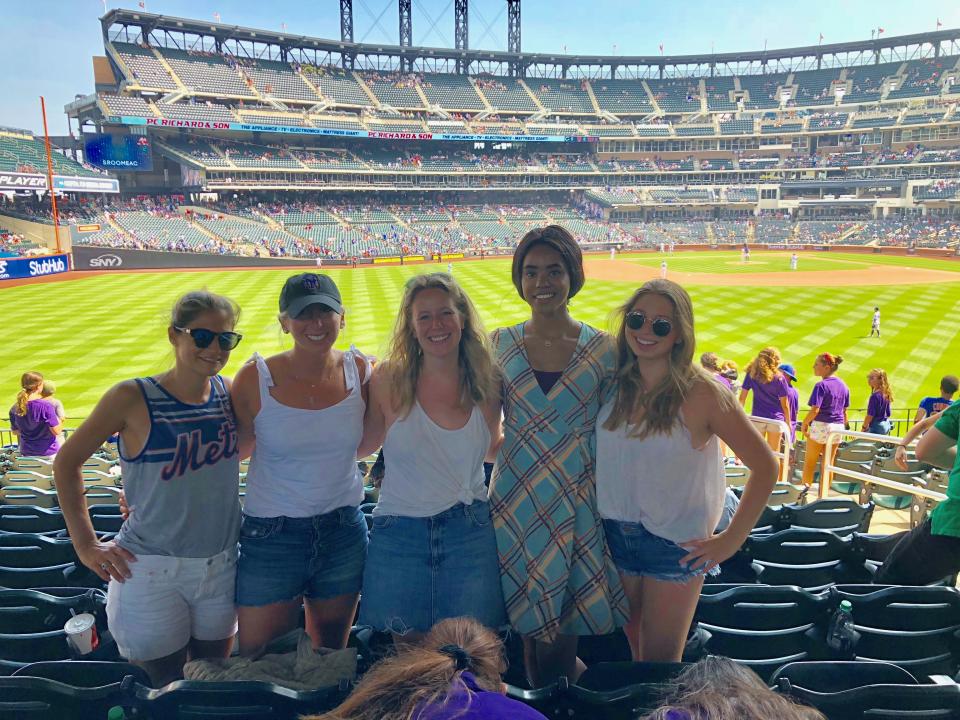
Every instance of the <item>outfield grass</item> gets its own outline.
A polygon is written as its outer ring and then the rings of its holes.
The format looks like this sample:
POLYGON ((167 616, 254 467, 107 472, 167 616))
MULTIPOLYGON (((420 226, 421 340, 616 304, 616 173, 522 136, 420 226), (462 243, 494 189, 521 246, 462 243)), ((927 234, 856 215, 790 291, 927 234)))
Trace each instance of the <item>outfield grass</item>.
MULTIPOLYGON (((85 416, 106 388, 121 379, 164 371, 173 360, 165 335, 169 309, 179 293, 201 287, 232 296, 244 308, 238 329, 245 336, 226 370, 232 374, 254 350, 266 355, 290 346, 277 324, 277 296, 288 271, 252 270, 247 271, 160 273, 109 275, 3 289, 5 326, 0 333, 0 396, 13 403, 21 372, 35 370, 56 381, 70 417, 85 416)), ((825 288, 749 287, 749 276, 741 287, 688 286, 696 309, 698 352, 710 350, 744 365, 760 347, 773 344, 798 368, 802 402, 815 381, 810 370, 816 353, 826 350, 846 357, 840 373, 851 385, 854 407, 864 407, 869 393, 864 376, 873 367, 884 367, 892 377, 897 407, 913 406, 923 395, 934 393, 941 375, 960 372, 960 285, 953 283, 877 287, 825 288), (874 304, 883 307, 883 339, 867 338, 874 304)), ((340 346, 353 344, 370 354, 381 355, 399 304, 403 284, 409 275, 436 270, 440 266, 420 265, 356 270, 328 270, 341 289, 348 315, 340 346)), ((454 264, 455 274, 476 302, 488 328, 520 322, 529 312, 511 284, 508 258, 454 264)), ((755 253, 748 268, 729 263, 738 253, 678 253, 667 259, 672 269, 697 272, 787 272, 788 254, 755 253)), ((635 289, 632 283, 590 281, 571 304, 575 317, 607 329, 609 313, 635 289)), ((960 271, 960 262, 831 253, 828 258, 803 254, 800 269, 854 269, 871 264, 894 264, 960 271)), ((651 255, 635 261, 658 266, 661 258, 651 255)))

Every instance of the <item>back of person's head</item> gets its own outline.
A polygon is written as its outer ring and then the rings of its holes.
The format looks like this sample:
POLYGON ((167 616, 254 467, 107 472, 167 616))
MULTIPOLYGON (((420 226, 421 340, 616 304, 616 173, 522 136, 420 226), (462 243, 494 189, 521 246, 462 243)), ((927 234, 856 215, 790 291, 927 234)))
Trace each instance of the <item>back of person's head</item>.
POLYGON ((50 380, 44 380, 42 386, 41 391, 41 395, 44 399, 50 397, 56 393, 56 386, 54 382, 50 380))
POLYGON ((700 357, 700 363, 703 368, 712 372, 719 372, 720 370, 719 364, 720 362, 719 358, 716 353, 710 352, 705 352, 700 357))
POLYGON ((824 716, 815 709, 800 705, 785 697, 772 692, 753 671, 723 657, 710 656, 685 669, 677 678, 662 706, 648 715, 644 720, 825 720, 824 716))
POLYGON ((746 373, 752 378, 762 383, 768 383, 772 381, 779 372, 779 366, 781 362, 781 357, 779 351, 773 347, 766 347, 760 351, 751 363, 747 366, 746 373))
POLYGON ((22 416, 26 416, 27 405, 29 396, 41 390, 43 386, 44 378, 40 372, 25 372, 21 377, 21 390, 18 392, 15 406, 17 415, 22 416))
POLYGON ((367 672, 346 701, 333 711, 320 716, 306 716, 301 720, 410 720, 418 709, 443 705, 452 695, 470 692, 462 678, 463 671, 472 673, 478 687, 486 691, 501 692, 502 686, 501 674, 507 669, 503 647, 496 634, 472 618, 461 617, 444 620, 436 624, 419 644, 400 646, 396 655, 382 660, 367 672))
POLYGON ((817 356, 817 360, 821 361, 825 365, 829 367, 831 372, 836 372, 844 360, 842 356, 838 355, 832 355, 828 351, 817 356))
POLYGON ((950 396, 956 394, 960 388, 960 379, 954 375, 946 375, 941 379, 940 388, 943 395, 950 396))

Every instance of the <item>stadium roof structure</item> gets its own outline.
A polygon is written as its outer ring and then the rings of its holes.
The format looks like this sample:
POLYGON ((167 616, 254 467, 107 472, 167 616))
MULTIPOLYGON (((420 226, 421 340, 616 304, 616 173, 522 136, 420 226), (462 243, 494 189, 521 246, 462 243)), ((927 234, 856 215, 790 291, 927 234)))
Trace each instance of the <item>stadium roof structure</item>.
POLYGON ((185 50, 225 50, 238 57, 308 61, 318 65, 331 65, 370 70, 400 70, 407 67, 419 72, 454 72, 506 74, 550 78, 644 78, 701 77, 768 73, 871 65, 960 54, 960 28, 858 41, 754 51, 684 55, 578 55, 425 47, 413 47, 376 43, 356 43, 123 9, 113 9, 100 18, 104 40, 138 42, 147 37, 151 44, 185 50))

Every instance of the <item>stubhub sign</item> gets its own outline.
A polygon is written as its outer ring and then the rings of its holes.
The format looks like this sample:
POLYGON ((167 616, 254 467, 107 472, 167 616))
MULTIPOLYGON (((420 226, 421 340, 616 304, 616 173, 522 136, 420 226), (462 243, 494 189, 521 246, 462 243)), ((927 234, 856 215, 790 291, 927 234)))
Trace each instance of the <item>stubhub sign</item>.
POLYGON ((67 272, 70 268, 69 256, 65 254, 49 256, 28 258, 0 258, 0 280, 20 279, 45 276, 67 272))

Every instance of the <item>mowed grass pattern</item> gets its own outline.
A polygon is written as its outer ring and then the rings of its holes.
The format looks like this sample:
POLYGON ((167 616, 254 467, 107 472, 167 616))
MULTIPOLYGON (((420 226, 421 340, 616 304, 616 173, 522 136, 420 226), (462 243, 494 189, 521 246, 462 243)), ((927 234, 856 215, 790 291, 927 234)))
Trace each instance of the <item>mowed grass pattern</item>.
MULTIPOLYGON (((267 355, 290 347, 277 322, 277 298, 284 279, 293 271, 253 270, 245 271, 118 274, 3 289, 5 317, 0 346, 0 396, 13 403, 22 371, 37 370, 56 381, 70 418, 86 416, 107 387, 123 379, 162 372, 173 362, 165 331, 172 303, 184 291, 203 287, 233 297, 243 308, 238 330, 245 336, 225 372, 231 374, 255 351, 267 355)), ((762 346, 775 345, 798 369, 802 404, 815 381, 810 370, 816 354, 825 350, 845 356, 841 374, 852 388, 854 407, 864 407, 869 393, 864 376, 873 367, 884 367, 892 378, 897 407, 914 406, 923 395, 935 393, 942 374, 960 372, 960 284, 950 283, 877 287, 825 288, 748 287, 749 277, 742 287, 687 286, 695 302, 698 353, 710 350, 743 366, 762 346), (868 338, 873 305, 882 306, 883 338, 868 338)), ((340 286, 349 315, 338 346, 354 345, 369 354, 382 356, 398 308, 404 282, 412 275, 446 268, 445 264, 348 270, 326 270, 340 286)), ((509 258, 455 263, 454 274, 472 296, 488 329, 521 321, 529 312, 511 284, 509 258)), ((630 295, 634 283, 589 281, 570 306, 575 317, 607 330, 612 311, 630 295)), ((678 253, 667 262, 689 264, 686 271, 733 272, 738 268, 724 264, 734 253, 678 253)), ((876 264, 880 261, 918 266, 921 260, 832 254, 828 262, 852 268, 846 261, 876 264)), ((960 271, 960 265, 945 261, 925 261, 921 266, 960 271)), ((827 261, 804 254, 800 269, 827 261)), ((659 265, 659 257, 647 256, 639 261, 659 265)), ((771 262, 773 255, 755 253, 755 258, 771 262)))

